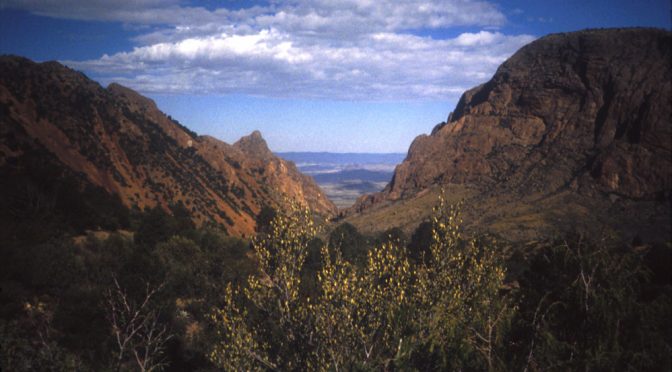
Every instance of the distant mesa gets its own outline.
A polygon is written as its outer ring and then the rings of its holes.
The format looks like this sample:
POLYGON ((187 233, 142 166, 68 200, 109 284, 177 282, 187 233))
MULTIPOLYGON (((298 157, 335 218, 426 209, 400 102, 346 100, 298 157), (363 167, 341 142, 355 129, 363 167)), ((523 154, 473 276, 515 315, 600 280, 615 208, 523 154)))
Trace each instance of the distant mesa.
MULTIPOLYGON (((389 217, 398 208, 413 209, 427 192, 435 193, 439 186, 446 188, 453 199, 466 199, 466 224, 516 239, 532 238, 541 233, 557 233, 564 229, 579 227, 589 231, 612 231, 630 236, 641 235, 670 240, 670 203, 672 184, 672 32, 656 29, 606 29, 548 35, 525 46, 500 66, 491 80, 464 93, 448 121, 436 126, 430 135, 421 135, 414 140, 405 159, 396 169, 392 180, 383 192, 363 197, 345 215, 364 230, 383 229, 403 222, 389 217)), ((404 226, 410 229, 428 215, 420 210, 404 226)))
POLYGON ((82 74, 55 62, 36 63, 22 57, 2 56, 0 60, 0 186, 5 204, 26 197, 23 190, 58 198, 57 186, 66 180, 80 190, 101 190, 98 194, 118 199, 125 208, 143 208, 159 206, 169 211, 170 204, 181 203, 199 225, 210 223, 220 225, 233 235, 251 235, 255 228, 255 217, 264 205, 282 209, 286 200, 293 199, 327 218, 337 210, 310 177, 301 174, 294 165, 273 155, 258 130, 231 145, 207 136, 200 136, 160 111, 152 100, 114 82, 106 90, 82 74))

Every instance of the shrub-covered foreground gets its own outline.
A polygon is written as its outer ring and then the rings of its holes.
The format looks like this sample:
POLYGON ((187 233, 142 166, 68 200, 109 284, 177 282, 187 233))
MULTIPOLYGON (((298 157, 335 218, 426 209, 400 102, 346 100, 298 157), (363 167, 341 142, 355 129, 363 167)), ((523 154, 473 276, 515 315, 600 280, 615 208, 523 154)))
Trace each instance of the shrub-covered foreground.
POLYGON ((413 263, 404 247, 392 241, 383 242, 369 251, 364 264, 359 266, 343 258, 339 247, 322 246, 320 251, 321 265, 316 272, 317 286, 311 292, 303 287, 304 267, 315 231, 307 212, 298 210, 287 216, 279 216, 274 219, 269 233, 255 241, 253 245, 259 268, 243 288, 227 285, 224 306, 211 314, 219 338, 209 356, 215 365, 228 370, 543 370, 551 369, 576 370, 657 370, 670 365, 670 286, 653 289, 648 280, 651 273, 643 266, 641 255, 629 248, 620 250, 601 243, 587 243, 580 239, 541 247, 520 279, 519 286, 506 282, 506 261, 501 248, 494 241, 465 238, 460 234, 458 210, 448 207, 442 200, 435 209, 431 241, 428 251, 413 263))
POLYGON ((348 225, 337 227, 326 244, 316 237, 319 233, 308 212, 297 207, 287 213, 266 213, 252 244, 227 237, 215 228, 196 229, 186 218, 151 209, 132 221, 135 239, 114 233, 107 239, 88 238, 79 244, 64 236, 37 240, 34 235, 14 235, 3 248, 0 273, 0 366, 3 371, 62 370, 126 371, 181 370, 563 370, 669 370, 672 340, 670 269, 670 247, 637 246, 573 237, 512 248, 485 237, 466 237, 460 228, 459 210, 439 201, 432 220, 420 225, 407 244, 401 231, 390 231, 387 237, 367 238, 348 225))

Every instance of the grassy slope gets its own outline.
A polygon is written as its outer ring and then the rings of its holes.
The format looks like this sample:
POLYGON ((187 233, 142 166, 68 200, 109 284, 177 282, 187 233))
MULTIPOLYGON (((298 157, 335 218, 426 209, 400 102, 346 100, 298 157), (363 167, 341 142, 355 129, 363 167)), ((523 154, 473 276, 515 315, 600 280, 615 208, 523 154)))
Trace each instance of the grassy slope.
MULTIPOLYGON (((504 196, 500 194, 491 195, 463 185, 449 185, 444 188, 448 203, 463 202, 462 212, 465 230, 483 233, 490 233, 510 241, 529 241, 544 237, 551 237, 570 232, 577 232, 601 236, 611 236, 629 240, 638 235, 648 241, 671 241, 672 229, 669 225, 670 212, 666 203, 646 202, 623 199, 612 199, 608 197, 590 198, 565 190, 549 195, 534 194, 525 196, 504 196)), ((382 204, 360 214, 350 216, 344 220, 351 223, 362 232, 369 234, 383 231, 392 227, 399 227, 409 234, 423 221, 428 220, 438 199, 440 188, 435 186, 426 190, 411 198, 382 204)))

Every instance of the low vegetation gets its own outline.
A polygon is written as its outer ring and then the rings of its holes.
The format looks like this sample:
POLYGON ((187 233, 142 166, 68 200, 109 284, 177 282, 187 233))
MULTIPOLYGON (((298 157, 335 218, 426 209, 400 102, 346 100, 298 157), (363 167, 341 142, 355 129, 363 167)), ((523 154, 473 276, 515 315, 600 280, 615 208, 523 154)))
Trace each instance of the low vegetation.
POLYGON ((76 240, 70 235, 16 237, 2 248, 0 326, 0 367, 14 371, 43 370, 140 370, 489 370, 669 370, 672 341, 672 288, 669 281, 670 248, 621 243, 593 237, 571 236, 513 247, 486 236, 466 236, 461 228, 460 206, 451 206, 441 196, 430 220, 420 225, 409 238, 397 228, 376 236, 363 235, 348 223, 334 228, 325 244, 309 212, 297 206, 286 212, 265 208, 259 217, 258 235, 250 242, 229 237, 215 228, 195 228, 176 205, 172 215, 158 209, 130 214, 128 225, 135 234, 113 233, 104 238, 94 232, 76 240))

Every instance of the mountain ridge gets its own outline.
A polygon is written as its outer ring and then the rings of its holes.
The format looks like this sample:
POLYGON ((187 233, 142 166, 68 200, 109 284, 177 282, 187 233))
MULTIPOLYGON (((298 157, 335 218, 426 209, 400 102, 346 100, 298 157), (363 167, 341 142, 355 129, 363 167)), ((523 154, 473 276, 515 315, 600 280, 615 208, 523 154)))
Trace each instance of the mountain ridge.
MULTIPOLYGON (((620 221, 614 225, 623 230, 629 215, 644 219, 656 205, 668 206, 672 192, 672 136, 670 98, 672 94, 672 73, 669 62, 672 57, 672 32, 656 29, 607 29, 548 35, 523 47, 500 66, 491 80, 465 92, 446 122, 438 124, 429 135, 421 135, 414 140, 404 161, 396 167, 393 179, 381 193, 361 197, 355 205, 343 214, 357 220, 357 214, 399 202, 406 203, 420 194, 439 186, 469 190, 466 203, 475 209, 468 218, 471 222, 498 221, 511 217, 505 212, 494 212, 498 205, 517 200, 529 207, 526 213, 531 213, 535 200, 548 200, 554 195, 563 195, 564 200, 547 204, 556 214, 565 209, 565 216, 559 218, 571 224, 573 212, 562 204, 578 207, 594 202, 600 205, 576 221, 588 226, 598 213, 611 213, 615 215, 602 217, 604 225, 611 216, 620 221), (637 202, 653 204, 638 210, 637 202)), ((557 216, 550 217, 541 212, 534 212, 551 231, 557 216)), ((660 226, 661 235, 669 237, 671 229, 660 226)), ((634 226, 631 235, 643 227, 634 226)))
POLYGON ((128 88, 113 83, 106 89, 82 74, 56 62, 36 63, 21 57, 3 55, 0 59, 0 106, 3 112, 0 133, 0 167, 19 164, 13 172, 21 172, 21 157, 27 154, 46 151, 54 156, 53 165, 61 171, 66 170, 82 175, 80 187, 87 183, 100 187, 110 194, 118 195, 122 204, 127 207, 145 208, 159 206, 167 210, 174 203, 184 204, 197 224, 212 223, 222 225, 233 235, 250 235, 254 232, 256 215, 263 206, 280 207, 289 199, 293 199, 322 215, 330 216, 336 209, 310 177, 300 174, 294 165, 273 155, 258 131, 231 145, 208 136, 199 136, 160 111, 153 101, 128 88))

